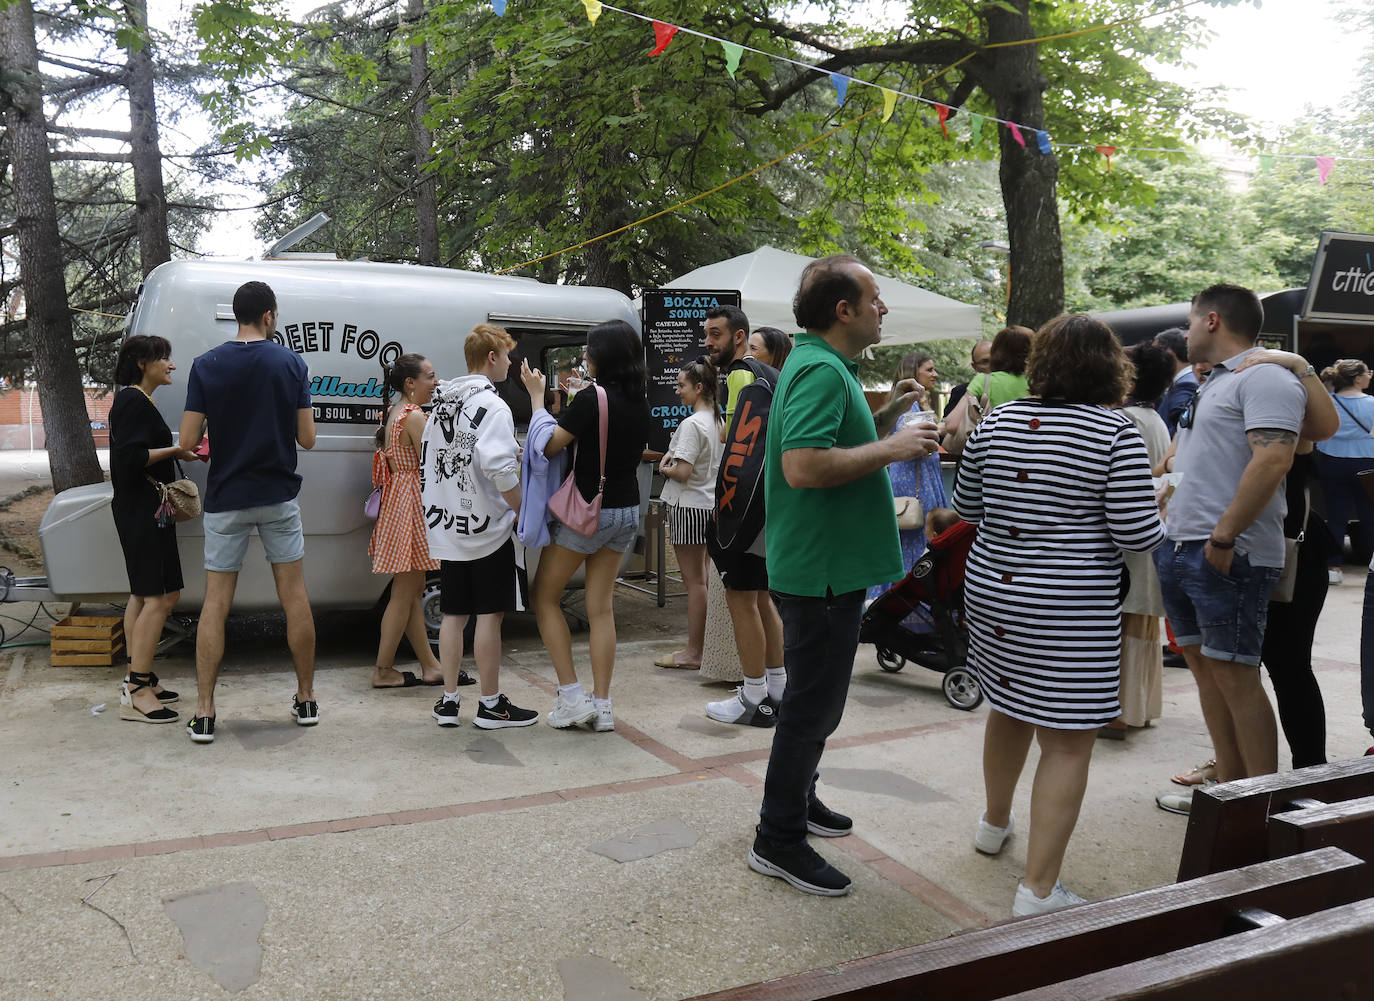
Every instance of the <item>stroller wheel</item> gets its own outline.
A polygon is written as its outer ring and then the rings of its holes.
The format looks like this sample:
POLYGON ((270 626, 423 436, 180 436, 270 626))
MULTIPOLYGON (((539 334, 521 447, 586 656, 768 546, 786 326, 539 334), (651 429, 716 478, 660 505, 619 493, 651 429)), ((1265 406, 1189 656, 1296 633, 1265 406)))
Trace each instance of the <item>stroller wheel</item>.
POLYGON ((901 671, 907 661, 903 656, 887 648, 879 647, 877 651, 877 660, 880 667, 885 671, 892 673, 901 671))
POLYGON ((943 677, 942 687, 945 696, 950 705, 961 710, 970 711, 982 703, 984 697, 976 677, 965 667, 955 667, 946 672, 943 677))

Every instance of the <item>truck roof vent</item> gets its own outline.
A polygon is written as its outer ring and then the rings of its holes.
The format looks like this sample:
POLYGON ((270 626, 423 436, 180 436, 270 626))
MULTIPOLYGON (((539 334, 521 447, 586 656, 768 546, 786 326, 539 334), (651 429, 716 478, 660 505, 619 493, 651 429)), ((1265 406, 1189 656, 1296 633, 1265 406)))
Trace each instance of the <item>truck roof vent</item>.
MULTIPOLYGON (((321 212, 294 228, 267 249, 264 255, 265 259, 279 258, 289 256, 283 253, 303 240, 330 221, 330 217, 321 212)), ((298 256, 307 256, 312 259, 335 259, 333 254, 321 255, 312 254, 298 256)), ((288 255, 294 257, 299 255, 288 255)))

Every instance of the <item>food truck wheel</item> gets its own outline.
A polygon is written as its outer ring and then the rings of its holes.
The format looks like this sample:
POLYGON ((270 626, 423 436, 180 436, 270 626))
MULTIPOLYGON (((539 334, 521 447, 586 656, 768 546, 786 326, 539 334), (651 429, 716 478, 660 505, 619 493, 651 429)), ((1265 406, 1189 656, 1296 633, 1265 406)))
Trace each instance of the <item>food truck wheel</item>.
POLYGON ((442 622, 442 615, 440 607, 440 593, 439 574, 436 570, 427 574, 424 588, 421 595, 421 607, 426 630, 431 646, 437 649, 439 633, 442 622))

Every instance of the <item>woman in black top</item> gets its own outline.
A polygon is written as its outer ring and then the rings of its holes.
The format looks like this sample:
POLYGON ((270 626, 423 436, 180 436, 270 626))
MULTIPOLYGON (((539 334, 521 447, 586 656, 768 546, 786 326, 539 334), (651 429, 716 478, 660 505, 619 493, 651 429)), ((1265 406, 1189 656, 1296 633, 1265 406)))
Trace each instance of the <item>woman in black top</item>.
MULTIPOLYGON (((539 629, 558 676, 559 691, 547 721, 554 727, 563 728, 589 723, 598 731, 614 730, 609 688, 614 662, 616 636, 613 609, 613 589, 623 554, 633 543, 638 531, 640 504, 638 470, 648 438, 649 422, 642 343, 632 327, 617 319, 598 325, 589 332, 586 354, 587 366, 596 386, 606 391, 607 415, 605 478, 598 528, 593 535, 584 536, 556 521, 551 528, 551 543, 543 550, 533 584, 533 603, 539 629), (584 693, 573 665, 570 632, 559 603, 567 583, 585 560, 585 603, 590 627, 590 654, 593 676, 593 698, 584 693)), ((544 451, 551 458, 576 441, 573 475, 580 495, 589 502, 596 496, 600 461, 598 392, 590 386, 579 391, 563 411, 544 451)), ((544 377, 535 371, 527 381, 533 401, 544 401, 544 377)))
POLYGON ((110 469, 113 488, 112 512, 126 563, 131 593, 123 621, 130 667, 121 687, 121 718, 152 723, 176 723, 179 714, 164 704, 177 701, 178 694, 162 688, 150 667, 166 617, 179 599, 182 582, 174 518, 158 516, 161 499, 153 480, 166 483, 177 479, 173 459, 196 460, 195 452, 172 444, 172 433, 151 400, 157 388, 171 383, 175 365, 170 361, 170 342, 159 336, 137 335, 127 339, 121 349, 115 369, 116 383, 126 386, 116 394, 110 410, 110 469))

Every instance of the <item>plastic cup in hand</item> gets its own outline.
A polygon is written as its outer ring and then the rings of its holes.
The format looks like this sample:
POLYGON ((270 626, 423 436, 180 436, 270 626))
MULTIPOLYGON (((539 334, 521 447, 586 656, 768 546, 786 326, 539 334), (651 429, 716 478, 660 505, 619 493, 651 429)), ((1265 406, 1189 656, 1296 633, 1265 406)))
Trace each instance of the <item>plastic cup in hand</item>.
POLYGON ((921 410, 919 411, 908 411, 900 416, 896 425, 896 430, 900 431, 908 427, 915 427, 927 423, 936 424, 936 415, 934 410, 921 410))

